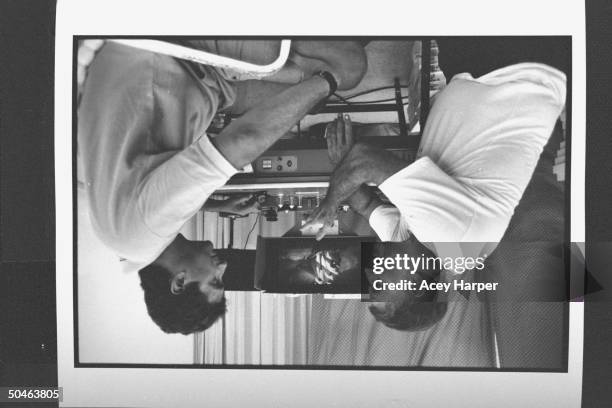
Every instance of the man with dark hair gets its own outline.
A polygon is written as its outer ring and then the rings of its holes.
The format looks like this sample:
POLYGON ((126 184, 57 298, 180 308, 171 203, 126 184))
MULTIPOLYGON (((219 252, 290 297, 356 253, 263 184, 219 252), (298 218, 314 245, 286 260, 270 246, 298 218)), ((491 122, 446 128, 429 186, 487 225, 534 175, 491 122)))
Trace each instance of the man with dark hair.
MULTIPOLYGON (((187 285, 183 291, 181 296, 177 296, 170 288, 170 279, 166 270, 156 265, 152 264, 139 271, 141 282, 145 295, 145 300, 150 317, 164 331, 168 333, 177 333, 188 334, 198 331, 206 330, 221 316, 226 312, 226 305, 225 298, 221 295, 221 300, 213 301, 209 296, 203 296, 199 285, 194 282, 187 285)), ((215 287, 222 290, 222 286, 215 287)))
MULTIPOLYGON (((339 204, 346 201, 365 218, 383 241, 405 241, 411 236, 438 257, 487 257, 498 245, 520 200, 565 103, 565 74, 544 64, 524 63, 499 69, 476 79, 467 74, 457 74, 445 89, 436 94, 422 136, 416 162, 409 163, 384 150, 353 141, 350 119, 348 115, 329 127, 327 137, 330 154, 338 164, 332 176, 327 196, 310 217, 306 226, 322 225, 317 237, 323 238, 326 225, 333 224, 339 204), (365 184, 375 184, 394 205, 384 204, 366 188, 365 184)), ((389 323, 396 321, 397 311, 407 312, 406 307, 414 308, 412 300, 403 299, 393 304, 394 313, 387 313, 388 305, 376 305, 375 314, 389 323)), ((435 317, 438 306, 430 301, 427 313, 435 317)), ((412 256, 422 256, 421 248, 416 247, 407 252, 412 256)), ((452 268, 448 272, 459 274, 463 272, 452 268)))
MULTIPOLYGON (((366 269, 366 275, 370 284, 370 299, 369 310, 376 320, 393 329, 405 331, 418 331, 427 330, 444 317, 447 309, 447 303, 436 290, 421 290, 420 286, 424 281, 429 285, 440 281, 442 269, 437 265, 433 265, 428 268, 420 268, 412 273, 406 270, 394 268, 386 269, 382 275, 376 275, 366 269), (374 283, 376 279, 386 283, 409 282, 416 288, 406 292, 397 290, 374 290, 374 283)), ((412 235, 404 241, 376 248, 380 254, 375 255, 384 258, 394 258, 398 254, 414 254, 418 256, 431 257, 435 255, 412 235)), ((359 205, 356 197, 351 200, 356 211, 364 215, 364 211, 359 205)))
POLYGON ((376 320, 395 330, 408 331, 421 331, 429 329, 442 319, 446 313, 448 303, 444 302, 436 301, 434 291, 428 291, 429 295, 421 297, 415 296, 405 296, 405 300, 401 303, 385 302, 378 305, 371 305, 369 309, 376 320))
MULTIPOLYGON (((92 225, 100 240, 124 259, 128 269, 139 270, 149 314, 165 332, 186 334, 206 329, 225 311, 222 280, 227 264, 217 257, 210 242, 189 241, 178 233, 183 225, 200 210, 211 194, 273 144, 319 103, 338 90, 350 89, 358 84, 366 70, 365 52, 359 43, 348 41, 328 42, 296 41, 292 43, 292 53, 285 72, 274 74, 270 82, 282 77, 283 83, 269 82, 270 88, 259 84, 261 99, 250 98, 241 82, 232 82, 232 74, 207 66, 202 66, 108 41, 90 52, 86 78, 83 83, 78 113, 78 143, 84 166, 84 182, 91 208, 92 225), (242 114, 213 139, 206 132, 216 112, 233 109, 242 114)), ((259 50, 272 55, 279 47, 245 41, 196 41, 193 45, 222 53, 227 49, 237 59, 248 53, 261 63, 266 57, 257 56, 259 50)), ((86 68, 78 67, 82 78, 86 68)))

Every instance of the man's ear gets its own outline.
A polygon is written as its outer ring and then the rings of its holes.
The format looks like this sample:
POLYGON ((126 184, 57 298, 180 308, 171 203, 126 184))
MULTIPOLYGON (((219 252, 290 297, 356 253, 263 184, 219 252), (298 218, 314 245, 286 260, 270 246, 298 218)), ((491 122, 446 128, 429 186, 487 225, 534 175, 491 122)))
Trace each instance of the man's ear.
POLYGON ((186 282, 186 274, 185 272, 181 272, 177 274, 172 278, 171 283, 170 290, 171 288, 171 293, 175 295, 181 294, 185 290, 186 282))

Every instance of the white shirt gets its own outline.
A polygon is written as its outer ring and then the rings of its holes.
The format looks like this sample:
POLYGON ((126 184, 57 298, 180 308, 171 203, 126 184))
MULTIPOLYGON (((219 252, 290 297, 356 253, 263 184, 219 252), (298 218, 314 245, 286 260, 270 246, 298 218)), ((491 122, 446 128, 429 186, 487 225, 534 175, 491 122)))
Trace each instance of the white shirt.
POLYGON ((456 75, 446 88, 436 95, 423 134, 416 161, 384 181, 378 187, 396 207, 383 206, 374 210, 368 220, 383 242, 406 239, 410 233, 440 257, 473 256, 485 256, 490 254, 502 237, 530 179, 543 149, 565 104, 566 80, 564 73, 543 64, 523 63, 499 69, 476 79, 467 74, 456 75))
POLYGON ((90 204, 92 223, 96 233, 103 243, 129 262, 128 270, 140 269, 155 260, 174 239, 185 222, 195 214, 214 191, 226 183, 236 170, 214 147, 205 132, 217 110, 230 105, 235 97, 235 90, 212 69, 204 69, 205 77, 199 78, 185 66, 172 58, 143 51, 113 43, 106 43, 90 65, 78 113, 78 146, 84 165, 84 182, 90 204))

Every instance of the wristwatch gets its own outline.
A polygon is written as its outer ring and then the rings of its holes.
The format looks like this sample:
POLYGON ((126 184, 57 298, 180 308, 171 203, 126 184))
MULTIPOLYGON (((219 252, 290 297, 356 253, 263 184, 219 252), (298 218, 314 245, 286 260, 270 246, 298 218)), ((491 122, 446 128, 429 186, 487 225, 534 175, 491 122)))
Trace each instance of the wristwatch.
POLYGON ((328 95, 328 97, 332 95, 336 92, 338 86, 337 82, 335 78, 330 72, 326 71, 317 71, 319 72, 315 72, 313 76, 318 76, 324 79, 328 82, 330 89, 328 95))

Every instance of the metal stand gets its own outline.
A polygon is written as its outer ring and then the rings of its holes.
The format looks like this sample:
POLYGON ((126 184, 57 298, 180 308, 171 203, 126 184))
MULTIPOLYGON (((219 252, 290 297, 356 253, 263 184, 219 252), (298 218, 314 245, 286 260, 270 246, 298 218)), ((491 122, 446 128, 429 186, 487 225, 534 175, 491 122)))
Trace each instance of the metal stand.
POLYGON ((421 102, 420 123, 421 133, 423 132, 430 107, 430 92, 429 88, 431 67, 431 41, 425 38, 422 42, 421 71, 421 102))
POLYGON ((231 217, 229 219, 229 240, 227 248, 230 249, 234 248, 233 247, 234 239, 234 226, 235 218, 231 217))
POLYGON ((400 136, 406 137, 408 132, 407 127, 405 115, 403 102, 401 93, 401 89, 399 79, 397 76, 394 80, 395 93, 396 105, 398 114, 398 118, 400 129, 400 136))

